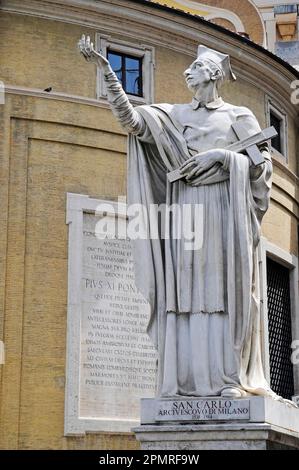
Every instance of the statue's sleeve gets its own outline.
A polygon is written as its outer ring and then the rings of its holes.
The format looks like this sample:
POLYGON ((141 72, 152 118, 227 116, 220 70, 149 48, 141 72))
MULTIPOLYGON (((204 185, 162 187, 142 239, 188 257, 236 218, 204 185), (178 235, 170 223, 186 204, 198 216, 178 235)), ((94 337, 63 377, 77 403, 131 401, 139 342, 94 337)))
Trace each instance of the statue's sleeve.
POLYGON ((116 75, 112 70, 104 75, 104 80, 106 85, 107 97, 111 108, 113 113, 125 131, 131 134, 139 136, 143 136, 146 132, 146 126, 145 122, 143 118, 134 108, 130 102, 119 81, 116 75))
MULTIPOLYGON (((249 176, 252 199, 257 219, 260 223, 269 206, 270 200, 270 194, 273 170, 269 148, 267 143, 264 143, 258 146, 264 158, 264 163, 257 166, 253 165, 250 159, 249 160, 249 176)), ((257 120, 253 113, 248 108, 238 108, 237 121, 243 122, 249 133, 254 134, 261 131, 261 129, 257 120)), ((230 165, 230 152, 227 152, 227 154, 223 164, 225 170, 229 171, 230 165)), ((250 158, 240 154, 240 158, 241 158, 250 158)))
POLYGON ((254 203, 255 213, 260 224, 263 217, 268 209, 270 202, 270 195, 272 180, 273 166, 272 168, 271 156, 268 150, 263 150, 262 153, 264 157, 265 161, 260 165, 256 167, 252 165, 249 170, 251 192, 254 203))

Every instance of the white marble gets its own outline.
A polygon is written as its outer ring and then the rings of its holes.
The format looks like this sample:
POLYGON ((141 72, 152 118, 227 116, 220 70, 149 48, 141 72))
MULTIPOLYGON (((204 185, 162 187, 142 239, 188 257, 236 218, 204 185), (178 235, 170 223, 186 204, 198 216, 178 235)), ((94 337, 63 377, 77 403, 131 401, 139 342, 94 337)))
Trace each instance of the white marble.
POLYGON ((295 407, 290 403, 283 401, 275 400, 269 397, 253 396, 239 399, 225 399, 217 397, 195 398, 179 397, 171 399, 141 399, 141 424, 146 425, 162 423, 164 424, 184 422, 197 423, 200 430, 203 422, 216 422, 218 421, 229 422, 242 420, 245 423, 266 423, 288 430, 292 430, 299 438, 299 409, 295 407), (183 410, 180 413, 174 412, 163 414, 163 410, 183 410), (193 413, 189 410, 196 410, 199 408, 202 411, 193 413), (212 409, 216 410, 212 413, 206 411, 212 409))
POLYGON ((297 406, 299 407, 299 395, 296 395, 292 397, 292 399, 297 406))
MULTIPOLYGON (((182 229, 184 216, 173 214, 165 218, 165 231, 171 236, 164 238, 161 230, 160 240, 147 239, 135 241, 133 247, 137 285, 151 306, 149 333, 159 353, 158 395, 163 397, 186 396, 212 396, 243 397, 248 393, 260 395, 274 395, 265 379, 262 361, 259 279, 257 253, 262 219, 269 206, 272 170, 271 157, 266 144, 262 149, 263 164, 255 166, 250 156, 226 149, 239 140, 233 125, 241 124, 251 136, 261 131, 256 118, 248 108, 227 103, 222 100, 219 90, 222 83, 236 78, 231 68, 229 56, 201 45, 196 59, 184 73, 186 84, 193 96, 191 103, 177 105, 163 104, 133 108, 105 57, 95 50, 90 38, 83 35, 78 44, 80 52, 88 62, 93 62, 102 69, 106 86, 108 100, 114 114, 124 129, 130 134, 128 152, 128 204, 139 204, 148 209, 159 202, 175 205, 184 211, 185 205, 202 207, 203 245, 186 248, 186 238, 182 232, 176 237, 176 228, 182 229), (184 177, 172 183, 166 180, 166 174, 178 169, 184 177)), ((197 227, 196 218, 192 213, 188 219, 197 227)))
POLYGON ((133 429, 142 450, 212 450, 299 450, 299 436, 287 430, 283 430, 266 423, 227 423, 225 424, 184 425, 144 425, 133 429))
MULTIPOLYGON (((241 409, 240 402, 244 402, 247 408, 249 401, 250 416, 241 421, 235 419, 230 416, 222 417, 222 423, 207 416, 205 422, 199 422, 196 417, 190 417, 189 422, 182 424, 169 421, 162 424, 157 417, 157 411, 161 406, 161 401, 170 402, 166 399, 161 400, 142 400, 141 409, 141 421, 142 425, 133 429, 137 439, 140 443, 143 450, 256 450, 279 449, 299 449, 299 410, 288 403, 275 400, 268 397, 253 397, 236 400, 231 400, 233 406, 241 409)), ((202 401, 215 402, 214 407, 219 409, 219 397, 209 398, 199 400, 202 401)), ((196 402, 195 398, 191 399, 196 402)), ((179 397, 176 401, 180 401, 179 397)))
MULTIPOLYGON (((99 431, 117 431, 128 432, 133 424, 139 422, 139 402, 141 397, 154 396, 156 371, 156 352, 145 332, 149 317, 149 308, 147 303, 138 291, 135 284, 131 244, 130 240, 114 239, 99 239, 96 235, 102 215, 95 213, 103 202, 106 208, 109 202, 92 199, 82 195, 68 194, 69 254, 69 294, 67 332, 68 336, 65 429, 67 435, 99 431)), ((118 222, 120 228, 127 223, 123 213, 118 222)), ((119 210, 113 202, 110 207, 119 210)))
POLYGON ((161 423, 170 422, 193 422, 230 420, 249 420, 250 416, 250 400, 246 399, 231 400, 217 397, 199 398, 179 398, 175 399, 141 399, 141 424, 161 423))

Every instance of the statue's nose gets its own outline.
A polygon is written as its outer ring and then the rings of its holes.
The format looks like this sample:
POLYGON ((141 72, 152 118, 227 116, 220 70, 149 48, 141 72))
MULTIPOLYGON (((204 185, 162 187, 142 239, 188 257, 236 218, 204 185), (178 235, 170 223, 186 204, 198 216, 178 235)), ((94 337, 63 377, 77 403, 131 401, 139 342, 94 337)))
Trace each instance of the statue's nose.
POLYGON ((190 73, 190 68, 189 68, 185 70, 183 74, 186 78, 190 73))

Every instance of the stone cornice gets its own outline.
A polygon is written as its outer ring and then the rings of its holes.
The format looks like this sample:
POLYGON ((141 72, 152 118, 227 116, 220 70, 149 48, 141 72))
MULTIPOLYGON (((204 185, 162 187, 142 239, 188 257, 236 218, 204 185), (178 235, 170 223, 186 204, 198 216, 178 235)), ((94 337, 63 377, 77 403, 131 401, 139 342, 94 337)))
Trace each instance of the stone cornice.
MULTIPOLYGON (((6 85, 5 92, 12 95, 20 95, 28 97, 32 97, 45 99, 69 102, 71 103, 75 103, 87 106, 92 106, 100 108, 111 109, 107 101, 108 100, 101 100, 93 99, 81 96, 55 92, 48 93, 38 89, 21 87, 12 85, 6 85)), ((283 171, 288 177, 292 181, 298 185, 299 183, 299 179, 297 175, 292 171, 289 168, 286 164, 282 162, 276 157, 272 155, 273 166, 283 171)), ((116 134, 125 136, 127 134, 123 131, 121 131, 116 134)))
POLYGON ((65 93, 52 91, 48 92, 43 91, 40 89, 23 87, 7 84, 5 86, 5 93, 16 95, 22 95, 32 97, 42 98, 46 99, 62 101, 66 101, 70 102, 103 108, 110 109, 110 107, 107 100, 100 100, 86 97, 78 95, 73 95, 65 93))
MULTIPOLYGON (((290 180, 291 180, 297 184, 298 186, 299 184, 299 177, 292 171, 283 163, 274 156, 272 154, 272 160, 273 166, 281 170, 286 173, 290 180)), ((299 205, 299 203, 296 199, 296 204, 299 205)))
POLYGON ((48 19, 83 25, 84 29, 93 28, 105 34, 120 34, 139 41, 147 41, 154 45, 164 46, 177 52, 186 54, 193 58, 196 52, 197 44, 202 42, 208 46, 217 49, 221 43, 221 51, 230 54, 233 67, 237 75, 249 82, 253 83, 269 95, 274 94, 280 98, 286 111, 295 118, 298 116, 299 106, 291 103, 290 98, 291 92, 290 85, 293 80, 298 79, 298 75, 269 53, 249 41, 240 40, 238 36, 199 18, 186 15, 178 15, 176 11, 165 8, 151 8, 145 23, 144 18, 149 9, 148 3, 141 2, 118 0, 103 0, 99 1, 89 0, 25 0, 2 0, 1 9, 5 11, 36 16, 48 19), (119 22, 120 15, 124 21, 119 22))

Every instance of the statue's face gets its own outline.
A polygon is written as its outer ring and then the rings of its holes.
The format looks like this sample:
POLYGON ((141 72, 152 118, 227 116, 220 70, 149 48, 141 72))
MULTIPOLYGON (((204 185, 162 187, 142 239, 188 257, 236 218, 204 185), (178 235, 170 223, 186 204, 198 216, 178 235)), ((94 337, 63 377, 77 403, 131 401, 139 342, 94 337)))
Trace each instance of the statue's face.
POLYGON ((184 74, 187 86, 193 92, 194 92, 201 88, 205 84, 209 83, 212 79, 213 73, 208 62, 198 59, 196 59, 189 67, 189 68, 185 70, 184 74))

